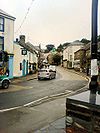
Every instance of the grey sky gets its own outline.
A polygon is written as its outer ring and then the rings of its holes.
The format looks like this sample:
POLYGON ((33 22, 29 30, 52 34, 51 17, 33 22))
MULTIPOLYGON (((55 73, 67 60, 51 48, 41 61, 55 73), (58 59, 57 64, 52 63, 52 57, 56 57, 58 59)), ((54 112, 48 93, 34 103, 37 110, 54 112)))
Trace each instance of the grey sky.
MULTIPOLYGON (((26 41, 29 41, 33 43, 33 44, 37 44, 41 43, 43 48, 46 44, 50 43, 54 44, 57 46, 61 43, 74 41, 75 40, 85 38, 90 39, 91 37, 91 4, 92 0, 34 0, 29 13, 22 27, 16 35, 15 33, 15 37, 18 37, 21 33, 26 35, 26 41)), ((15 31, 18 29, 29 7, 32 0, 3 0, 1 4, 0 2, 0 8, 16 18, 15 23, 15 31)))

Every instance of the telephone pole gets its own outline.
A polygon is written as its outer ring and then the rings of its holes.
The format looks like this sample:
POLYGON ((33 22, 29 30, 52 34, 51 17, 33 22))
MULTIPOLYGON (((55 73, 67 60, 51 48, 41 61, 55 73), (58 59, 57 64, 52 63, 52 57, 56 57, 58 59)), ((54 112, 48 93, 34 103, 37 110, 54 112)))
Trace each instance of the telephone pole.
POLYGON ((97 79, 98 77, 98 72, 97 57, 97 37, 98 29, 97 31, 98 27, 98 0, 92 0, 92 25, 91 40, 91 80, 89 85, 89 89, 95 92, 97 91, 98 85, 97 79))

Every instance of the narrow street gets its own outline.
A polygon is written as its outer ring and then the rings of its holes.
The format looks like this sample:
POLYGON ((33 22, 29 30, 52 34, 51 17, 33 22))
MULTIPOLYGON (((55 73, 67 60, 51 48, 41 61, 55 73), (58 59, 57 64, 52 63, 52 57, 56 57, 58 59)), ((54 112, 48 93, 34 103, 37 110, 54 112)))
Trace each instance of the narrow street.
POLYGON ((24 82, 19 83, 11 84, 9 90, 8 88, 8 92, 4 93, 0 93, 0 110, 5 109, 21 106, 22 106, 36 100, 40 99, 44 97, 51 96, 51 97, 58 94, 64 93, 68 94, 72 92, 76 91, 81 88, 85 86, 87 83, 87 81, 82 77, 74 73, 69 72, 65 70, 62 68, 58 67, 57 70, 57 78, 52 80, 46 80, 38 81, 37 79, 24 82), (12 91, 12 89, 15 90, 10 92, 10 88, 12 91), (16 89, 17 87, 17 91, 15 91, 16 89))
POLYGON ((86 132, 100 133, 100 61, 100 36, 98 24, 100 20, 99 16, 100 12, 98 8, 100 4, 98 0, 84 0, 82 1, 78 0, 74 1, 60 0, 56 1, 50 0, 28 0, 30 1, 25 0, 19 1, 20 0, 11 1, 3 0, 0 4, 1 5, 0 12, 0 133, 64 133, 68 132, 72 133, 81 133, 86 132))
POLYGON ((67 95, 77 91, 79 89, 80 89, 86 85, 87 85, 88 81, 84 78, 74 73, 67 71, 61 67, 57 67, 57 75, 56 79, 50 80, 44 80, 38 81, 37 79, 26 81, 28 82, 13 83, 10 87, 8 92, 6 92, 0 93, 0 118, 1 116, 0 123, 0 133, 4 132, 9 133, 15 133, 19 132, 24 133, 29 133, 37 130, 62 117, 65 116, 65 105, 66 97, 67 95), (63 94, 61 93, 66 94, 65 98, 63 95, 62 97, 57 94, 63 94), (8 109, 14 108, 16 107, 17 109, 6 111, 8 109), (13 92, 9 90, 13 88, 13 92), (29 105, 30 101, 32 103, 29 105), (56 96, 55 98, 53 97, 56 96), (33 102, 36 101, 38 102, 33 102), (15 90, 14 89, 15 86, 15 90))
POLYGON ((48 101, 44 103, 40 104, 39 104, 36 106, 32 105, 27 107, 24 107, 14 110, 0 113, 0 133, 18 133, 16 132, 23 133, 33 133, 38 130, 42 128, 43 127, 47 126, 52 122, 60 118, 65 116, 65 98, 60 98, 62 99, 57 99, 52 101, 48 101))

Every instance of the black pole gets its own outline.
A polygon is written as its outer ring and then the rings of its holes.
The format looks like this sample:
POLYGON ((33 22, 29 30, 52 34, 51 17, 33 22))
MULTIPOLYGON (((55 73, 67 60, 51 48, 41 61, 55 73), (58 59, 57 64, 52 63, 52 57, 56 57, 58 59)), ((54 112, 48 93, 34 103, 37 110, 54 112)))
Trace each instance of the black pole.
POLYGON ((91 37, 92 35, 91 40, 91 81, 89 86, 90 90, 97 91, 98 85, 97 81, 98 75, 98 71, 97 67, 98 69, 97 64, 97 34, 98 30, 97 32, 98 26, 97 28, 98 20, 98 0, 92 0, 92 33, 91 37))

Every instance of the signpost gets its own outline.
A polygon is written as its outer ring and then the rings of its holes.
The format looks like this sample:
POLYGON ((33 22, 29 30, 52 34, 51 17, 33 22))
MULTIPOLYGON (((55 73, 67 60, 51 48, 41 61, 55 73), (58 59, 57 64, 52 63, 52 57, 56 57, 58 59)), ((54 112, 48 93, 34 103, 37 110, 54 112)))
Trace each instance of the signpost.
POLYGON ((91 39, 91 79, 89 87, 90 90, 95 92, 96 90, 97 92, 98 85, 97 80, 98 76, 98 72, 97 57, 97 35, 98 29, 97 31, 98 27, 98 23, 97 25, 98 17, 98 0, 92 0, 92 32, 91 36, 92 34, 91 39))

